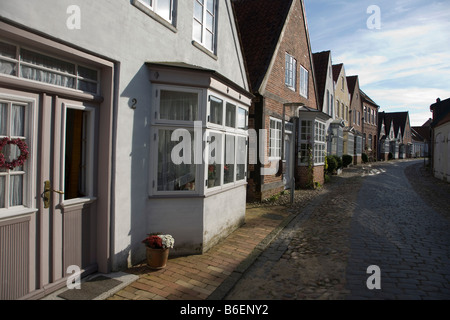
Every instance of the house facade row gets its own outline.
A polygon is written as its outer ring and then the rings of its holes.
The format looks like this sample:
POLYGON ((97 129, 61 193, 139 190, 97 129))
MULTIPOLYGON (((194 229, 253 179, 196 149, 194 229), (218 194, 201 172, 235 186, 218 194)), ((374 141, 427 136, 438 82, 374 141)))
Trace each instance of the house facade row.
POLYGON ((36 299, 65 286, 73 266, 78 267, 84 276, 96 272, 106 273, 131 266, 145 259, 145 248, 141 242, 149 233, 169 233, 176 239, 172 255, 202 254, 244 223, 246 201, 265 199, 281 191, 323 182, 326 156, 351 154, 359 164, 365 152, 378 156, 382 137, 385 145, 402 138, 409 129, 379 117, 378 106, 359 87, 358 76, 346 77, 344 64, 333 66, 330 52, 319 57, 312 53, 303 0, 189 0, 76 1, 8 1, 0 0, 0 186, 0 299, 36 299), (381 121, 386 126, 380 131, 376 125, 381 121))

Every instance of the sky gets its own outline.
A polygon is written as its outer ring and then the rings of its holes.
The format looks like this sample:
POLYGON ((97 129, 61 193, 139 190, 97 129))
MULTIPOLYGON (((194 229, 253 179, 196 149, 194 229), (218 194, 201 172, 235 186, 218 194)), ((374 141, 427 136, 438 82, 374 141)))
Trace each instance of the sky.
POLYGON ((330 50, 333 64, 343 63, 347 76, 358 75, 361 89, 380 106, 380 111, 391 112, 409 111, 411 126, 420 126, 432 117, 429 107, 439 98, 442 100, 450 98, 450 0, 433 1, 425 0, 304 0, 312 49, 313 53, 330 50))

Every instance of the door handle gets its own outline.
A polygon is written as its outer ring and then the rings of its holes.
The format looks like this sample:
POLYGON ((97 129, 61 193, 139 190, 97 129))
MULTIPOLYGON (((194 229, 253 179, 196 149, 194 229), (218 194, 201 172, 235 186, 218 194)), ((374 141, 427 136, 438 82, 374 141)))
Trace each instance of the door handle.
POLYGON ((50 204, 51 192, 54 192, 62 195, 65 192, 61 191, 52 189, 51 186, 50 181, 46 180, 48 181, 44 181, 44 189, 43 196, 44 204, 44 208, 49 208, 50 204))

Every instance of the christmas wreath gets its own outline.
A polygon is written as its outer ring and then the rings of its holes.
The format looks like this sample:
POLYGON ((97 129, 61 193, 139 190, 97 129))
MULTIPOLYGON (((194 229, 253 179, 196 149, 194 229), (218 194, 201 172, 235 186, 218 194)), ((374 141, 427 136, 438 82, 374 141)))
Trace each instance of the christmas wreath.
POLYGON ((13 169, 16 167, 22 166, 27 158, 28 158, 29 151, 28 153, 28 147, 25 141, 26 140, 16 139, 10 139, 6 137, 0 140, 0 167, 3 168, 13 169), (5 157, 2 151, 3 147, 7 145, 8 144, 12 144, 16 145, 19 149, 20 150, 20 154, 18 158, 10 162, 6 161, 5 157))

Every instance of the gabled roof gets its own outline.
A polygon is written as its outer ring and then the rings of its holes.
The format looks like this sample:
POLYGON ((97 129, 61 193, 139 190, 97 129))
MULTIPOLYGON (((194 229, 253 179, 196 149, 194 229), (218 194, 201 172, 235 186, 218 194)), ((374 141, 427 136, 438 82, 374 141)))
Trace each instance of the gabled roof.
POLYGON ((378 115, 379 120, 379 124, 382 119, 383 118, 385 122, 386 133, 389 134, 390 130, 391 123, 393 123, 395 136, 398 138, 399 129, 402 135, 404 134, 406 125, 409 118, 409 113, 407 112, 396 112, 390 113, 384 112, 380 112, 378 115))
POLYGON ((360 89, 360 95, 362 100, 370 104, 371 104, 376 107, 380 108, 380 106, 375 103, 369 96, 360 89))
POLYGON ((238 31, 240 36, 243 53, 245 57, 249 78, 250 86, 250 90, 254 92, 258 91, 267 72, 273 55, 292 4, 292 0, 284 0, 280 1, 268 0, 232 0, 232 4, 236 18, 238 31))
POLYGON ((339 77, 340 74, 343 66, 343 63, 339 64, 337 64, 332 66, 333 74, 333 79, 336 83, 338 81, 339 77))
POLYGON ((356 84, 358 81, 358 76, 356 75, 352 76, 347 76, 347 84, 349 93, 351 96, 351 101, 353 101, 353 97, 355 92, 356 84))
POLYGON ((413 130, 424 139, 430 141, 431 133, 431 128, 428 124, 428 126, 422 125, 424 126, 415 126, 410 128, 413 130))
POLYGON ((318 92, 319 106, 323 111, 323 103, 325 88, 328 72, 328 64, 330 60, 331 51, 321 51, 323 52, 313 53, 313 66, 316 78, 317 87, 318 92))
MULTIPOLYGON (((413 141, 420 141, 422 142, 426 140, 426 139, 415 130, 414 127, 411 127, 411 137, 413 141)), ((420 127, 415 127, 418 128, 422 128, 420 127)))

